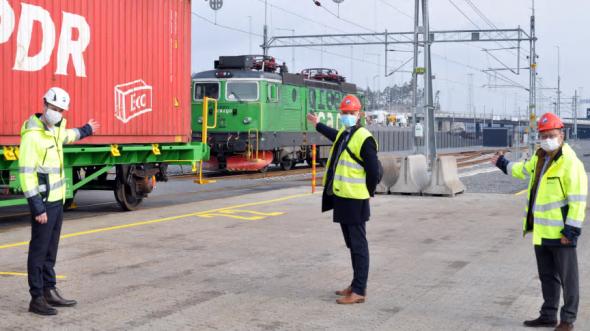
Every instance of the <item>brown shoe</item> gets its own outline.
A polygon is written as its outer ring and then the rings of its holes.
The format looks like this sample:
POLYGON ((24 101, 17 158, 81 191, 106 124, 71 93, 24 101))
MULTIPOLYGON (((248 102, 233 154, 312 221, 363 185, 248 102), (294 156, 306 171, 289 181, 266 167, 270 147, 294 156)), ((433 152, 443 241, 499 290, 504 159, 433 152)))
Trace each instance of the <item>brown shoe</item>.
POLYGON ((349 304, 364 303, 365 301, 365 296, 361 296, 353 292, 350 294, 352 295, 346 296, 336 300, 337 303, 340 304, 349 304))
POLYGON ((341 296, 349 296, 353 293, 352 291, 352 287, 350 286, 342 290, 339 290, 335 291, 335 294, 341 296))
POLYGON ((561 321, 559 325, 555 328, 555 331, 571 331, 575 328, 574 327, 573 323, 570 323, 561 321))

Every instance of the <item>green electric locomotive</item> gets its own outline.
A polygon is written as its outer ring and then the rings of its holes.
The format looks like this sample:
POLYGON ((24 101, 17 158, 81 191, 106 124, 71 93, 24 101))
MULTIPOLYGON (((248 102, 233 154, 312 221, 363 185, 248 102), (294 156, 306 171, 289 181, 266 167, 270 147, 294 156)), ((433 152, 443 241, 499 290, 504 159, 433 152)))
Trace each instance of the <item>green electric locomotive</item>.
POLYGON ((214 70, 197 73, 192 76, 192 106, 193 140, 201 140, 202 117, 204 96, 218 100, 217 114, 213 114, 213 109, 209 109, 208 124, 216 126, 208 131, 207 142, 211 148, 211 159, 206 165, 206 169, 224 169, 230 171, 265 171, 271 163, 280 165, 284 169, 290 169, 297 164, 311 161, 311 147, 314 143, 318 148, 318 159, 320 164, 327 159, 331 143, 317 132, 306 120, 306 115, 310 112, 316 113, 321 122, 335 128, 340 128, 338 112, 339 103, 346 94, 359 94, 356 85, 348 83, 334 69, 307 69, 297 74, 289 73, 285 64, 279 66, 272 57, 246 55, 242 56, 221 56, 214 64, 214 70))

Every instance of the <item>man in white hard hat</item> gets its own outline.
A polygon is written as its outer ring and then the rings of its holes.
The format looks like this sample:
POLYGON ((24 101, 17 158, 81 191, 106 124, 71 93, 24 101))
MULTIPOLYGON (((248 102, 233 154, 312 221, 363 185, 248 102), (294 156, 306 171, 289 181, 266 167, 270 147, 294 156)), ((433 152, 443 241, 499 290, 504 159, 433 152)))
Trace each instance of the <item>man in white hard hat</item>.
POLYGON ((29 307, 30 312, 42 315, 55 315, 58 311, 52 306, 59 306, 66 307, 75 305, 77 301, 64 299, 56 289, 56 276, 54 271, 63 216, 63 204, 65 200, 66 182, 64 167, 63 144, 69 144, 93 134, 101 126, 92 119, 85 125, 79 128, 71 129, 66 129, 66 121, 62 115, 69 109, 70 98, 67 92, 57 87, 51 87, 43 97, 44 112, 35 114, 25 121, 21 129, 21 139, 19 165, 19 178, 32 215, 32 231, 27 264, 30 293, 32 298, 29 307))

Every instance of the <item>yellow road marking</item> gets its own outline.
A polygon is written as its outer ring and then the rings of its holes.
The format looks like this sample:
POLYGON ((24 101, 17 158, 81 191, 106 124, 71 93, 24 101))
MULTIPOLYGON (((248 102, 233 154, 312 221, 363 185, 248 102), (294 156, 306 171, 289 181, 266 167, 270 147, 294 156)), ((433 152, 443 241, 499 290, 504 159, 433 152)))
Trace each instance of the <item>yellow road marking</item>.
MULTIPOLYGON (((0 272, 0 276, 22 276, 26 277, 28 275, 27 273, 19 272, 0 272)), ((59 279, 65 279, 66 277, 62 275, 57 275, 56 278, 59 279)))
MULTIPOLYGON (((152 224, 159 223, 197 216, 206 217, 206 215, 217 213, 221 213, 225 210, 247 207, 261 205, 293 199, 311 195, 311 193, 305 193, 303 194, 298 194, 275 199, 242 204, 234 206, 226 207, 203 211, 180 215, 145 221, 136 222, 132 223, 109 227, 100 228, 91 230, 83 231, 62 235, 59 239, 64 239, 74 237, 123 229, 152 224)), ((29 241, 22 241, 24 242, 11 243, 13 244, 0 245, 0 249, 4 249, 28 245, 29 241)))
POLYGON ((198 217, 209 218, 215 217, 218 216, 231 218, 245 220, 260 220, 265 218, 266 217, 258 216, 249 216, 251 217, 246 216, 232 215, 220 213, 210 213, 206 214, 198 215, 198 217))
POLYGON ((523 190, 519 192, 518 192, 514 195, 521 195, 527 192, 528 190, 529 189, 524 189, 526 190, 523 190))

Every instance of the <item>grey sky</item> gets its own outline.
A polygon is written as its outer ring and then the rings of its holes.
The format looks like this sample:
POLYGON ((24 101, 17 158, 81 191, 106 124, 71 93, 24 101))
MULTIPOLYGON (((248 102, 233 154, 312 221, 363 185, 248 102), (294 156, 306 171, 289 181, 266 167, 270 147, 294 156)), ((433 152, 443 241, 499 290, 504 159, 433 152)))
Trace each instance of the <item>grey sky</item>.
MULTIPOLYGON (((590 35, 587 28, 590 11, 590 0, 536 0, 538 69, 542 86, 553 89, 557 84, 557 44, 561 49, 562 113, 569 117, 574 89, 582 88, 582 94, 590 95, 588 58, 590 35)), ((492 43, 448 44, 433 44, 433 71, 437 78, 434 83, 435 90, 439 90, 441 107, 445 111, 466 112, 468 100, 468 74, 473 73, 474 91, 474 104, 479 114, 485 109, 488 114, 493 110, 495 114, 523 112, 527 109, 528 95, 523 89, 515 88, 490 89, 482 86, 488 84, 505 84, 486 75, 480 70, 502 66, 480 48, 497 48, 509 46, 492 43)), ((284 29, 295 29, 295 34, 313 34, 381 31, 412 31, 414 0, 344 0, 339 9, 341 20, 313 4, 312 0, 268 0, 269 35, 284 35, 292 33, 284 29)), ((214 12, 207 1, 192 0, 193 12, 206 18, 211 22, 193 15, 192 68, 193 72, 212 69, 213 61, 220 55, 232 55, 252 53, 260 54, 261 35, 264 22, 264 0, 225 0, 221 10, 214 12), (211 24, 215 23, 245 31, 239 32, 211 24), (252 37, 249 33, 249 19, 251 15, 252 37)), ((409 81, 410 73, 399 73, 384 78, 384 63, 383 47, 375 46, 351 47, 326 47, 324 52, 301 48, 295 49, 295 69, 291 63, 292 49, 271 49, 270 54, 287 63, 292 72, 309 67, 331 67, 340 71, 348 80, 362 87, 383 87, 409 81), (382 67, 377 65, 379 59, 382 67)), ((484 29, 490 28, 469 5, 467 0, 431 0, 431 30, 473 29, 475 24, 484 29), (473 22, 463 16, 452 4, 456 4, 473 22)), ((531 8, 531 0, 470 0, 497 28, 515 28, 520 25, 528 33, 531 8)), ((539 91, 539 112, 552 110, 556 91, 545 89, 539 91)), ((507 64, 516 66, 516 53, 512 51, 494 51, 494 55, 507 64)), ((411 53, 394 52, 389 55, 389 67, 393 68, 410 57, 411 53)), ((528 71, 523 70, 519 76, 501 73, 528 88, 528 71)), ((321 0, 322 5, 336 14, 339 7, 331 0, 321 0)), ((523 57, 528 55, 528 44, 523 44, 523 57)), ((590 105, 583 105, 577 108, 581 111, 590 105)), ((528 66, 521 58, 521 66, 528 66)), ((411 49, 407 46, 395 49, 411 49)))

